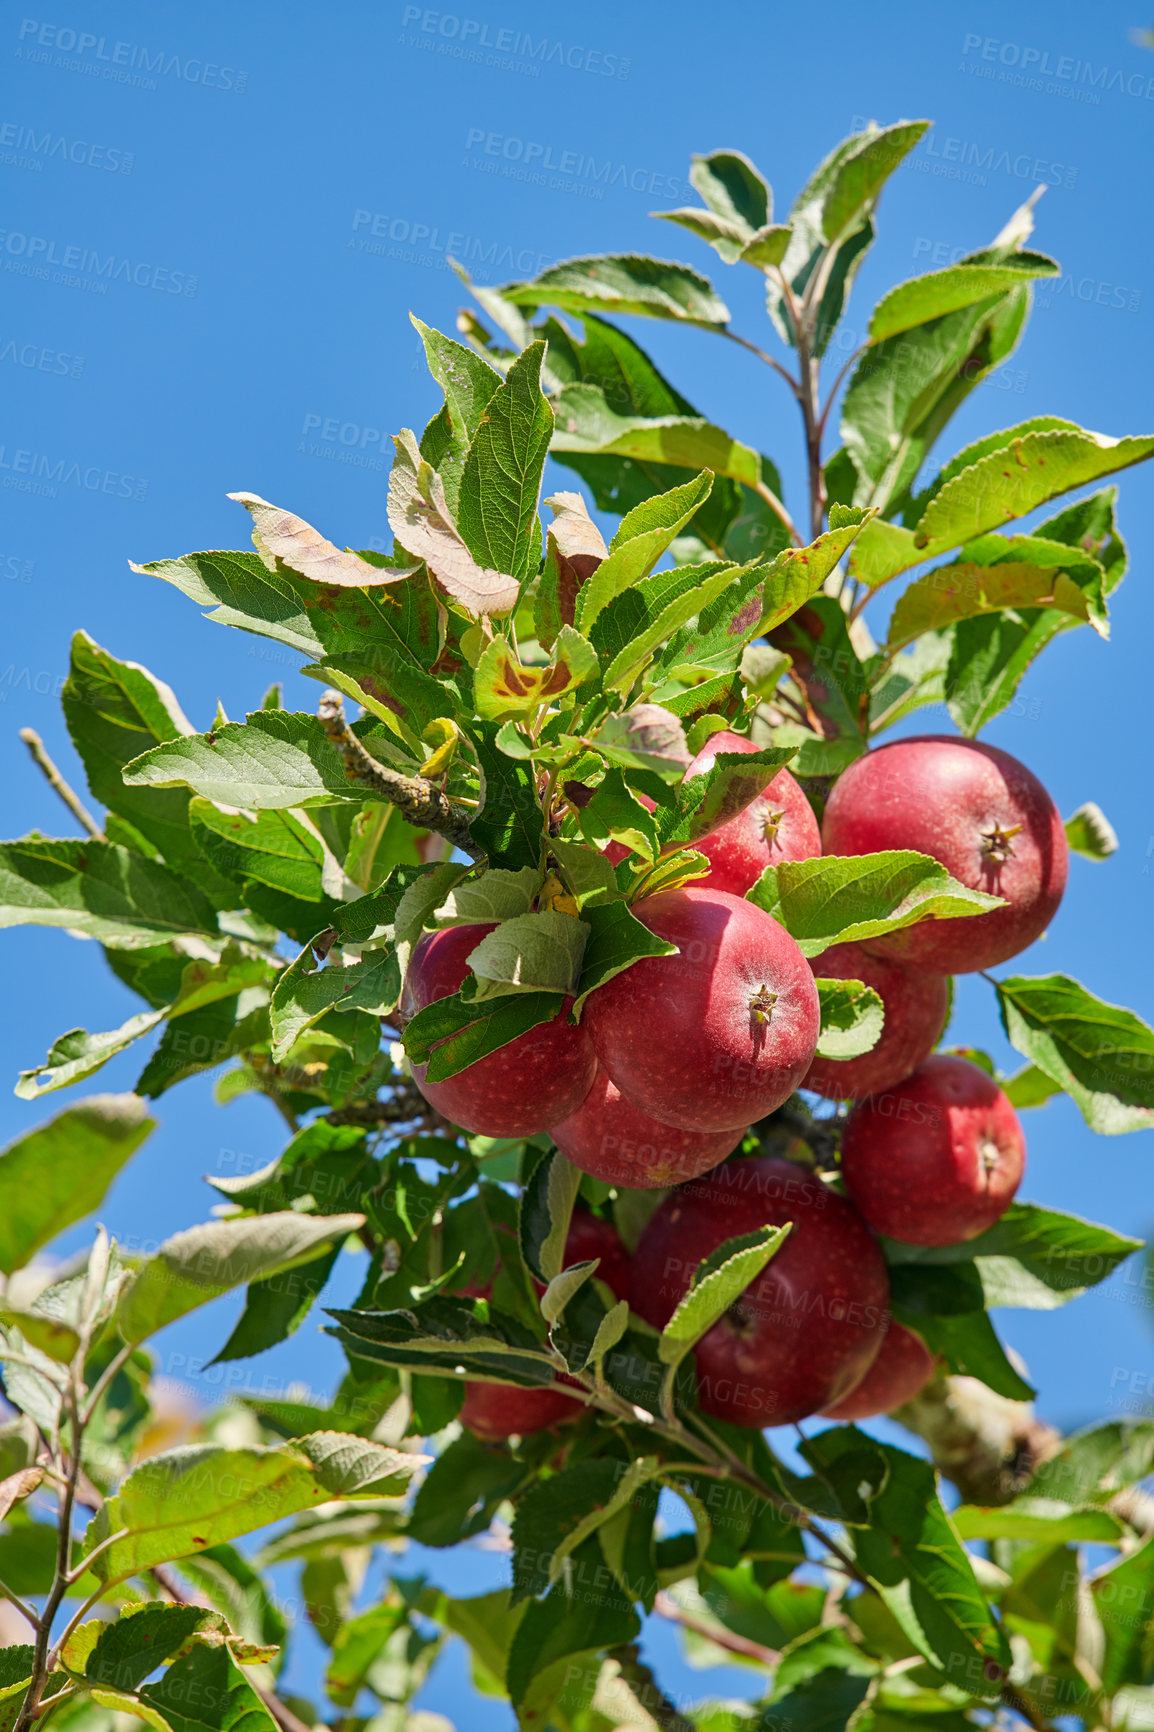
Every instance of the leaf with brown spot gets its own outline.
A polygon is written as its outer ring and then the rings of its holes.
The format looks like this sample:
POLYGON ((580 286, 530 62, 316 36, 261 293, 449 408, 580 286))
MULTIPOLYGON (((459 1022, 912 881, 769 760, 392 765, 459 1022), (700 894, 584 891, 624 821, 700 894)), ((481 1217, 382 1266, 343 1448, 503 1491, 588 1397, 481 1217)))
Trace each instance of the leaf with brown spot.
POLYGON ((436 583, 469 617, 508 614, 517 603, 518 583, 512 576, 481 567, 474 559, 451 518, 441 477, 422 459, 413 433, 407 428, 394 438, 396 456, 390 476, 387 511, 389 523, 399 544, 413 557, 423 559, 436 583))
POLYGON ((253 541, 258 553, 271 570, 276 571, 278 561, 292 571, 316 582, 343 587, 359 587, 397 583, 411 575, 418 567, 379 567, 369 563, 351 551, 339 549, 301 518, 251 493, 239 492, 227 496, 247 508, 253 517, 253 541))
POLYGON ((597 671, 597 657, 591 645, 569 625, 563 625, 558 633, 551 662, 546 668, 524 667, 507 639, 498 636, 485 649, 474 672, 474 691, 478 714, 490 719, 509 718, 533 711, 582 683, 597 671))
POLYGON ((584 499, 580 494, 564 492, 553 495, 544 502, 555 514, 547 533, 546 558, 538 588, 534 617, 538 640, 545 649, 551 649, 561 625, 574 625, 576 597, 581 586, 609 553, 601 533, 589 517, 584 499))

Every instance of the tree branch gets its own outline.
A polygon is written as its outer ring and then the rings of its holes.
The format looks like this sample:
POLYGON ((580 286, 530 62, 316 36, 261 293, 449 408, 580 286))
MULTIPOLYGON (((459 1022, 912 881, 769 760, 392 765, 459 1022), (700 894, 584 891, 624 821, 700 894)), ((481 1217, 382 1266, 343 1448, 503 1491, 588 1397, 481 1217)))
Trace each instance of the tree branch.
POLYGON ((363 1126, 367 1128, 392 1124, 406 1123, 425 1117, 429 1111, 428 1104, 413 1084, 406 1081, 395 1086, 389 1098, 360 1102, 324 1114, 325 1121, 334 1126, 363 1126))
POLYGON ((411 825, 440 834, 475 860, 483 859, 484 851, 469 835, 470 813, 447 798, 442 790, 423 778, 404 775, 379 762, 367 751, 347 725, 341 693, 329 688, 322 695, 316 712, 326 736, 341 758, 347 777, 397 807, 411 825))
POLYGON ((772 1670, 780 1660, 780 1653, 725 1628, 716 1628, 682 1608, 667 1591, 661 1590, 656 1596, 654 1608, 658 1614, 705 1638, 720 1648, 748 1659, 754 1659, 772 1670))
POLYGON ((1036 1417, 1030 1404, 1001 1397, 970 1376, 937 1376, 917 1395, 892 1415, 927 1443, 936 1469, 955 1484, 966 1502, 987 1506, 1003 1505, 1021 1493, 1041 1463, 1058 1452, 1063 1439, 1056 1429, 1036 1417))
POLYGON ((39 734, 33 728, 21 728, 18 735, 28 747, 33 760, 44 774, 48 782, 84 830, 95 840, 106 841, 106 836, 97 822, 87 810, 75 792, 68 783, 48 753, 39 734))

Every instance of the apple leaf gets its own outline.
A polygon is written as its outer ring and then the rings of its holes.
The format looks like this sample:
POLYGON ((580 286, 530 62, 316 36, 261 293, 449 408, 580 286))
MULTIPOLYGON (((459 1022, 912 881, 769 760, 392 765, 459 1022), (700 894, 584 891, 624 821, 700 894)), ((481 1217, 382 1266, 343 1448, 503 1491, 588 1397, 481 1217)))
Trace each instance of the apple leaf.
POLYGON ((977 1378, 998 1394, 1015 1401, 1031 1400, 1036 1391, 1017 1371, 1008 1358, 986 1310, 984 1288, 973 1260, 948 1264, 895 1264, 890 1267, 891 1305, 894 1317, 921 1337, 933 1354, 943 1356, 952 1372, 977 1378))
POLYGON ((541 1314, 550 1325, 557 1322, 562 1316, 569 1301, 595 1272, 599 1266, 599 1258, 577 1263, 565 1268, 550 1281, 540 1300, 541 1314))
POLYGON ((361 961, 345 966, 330 964, 322 968, 317 965, 312 945, 308 943, 289 967, 281 974, 273 991, 269 1007, 272 1035, 272 1056, 275 1063, 282 1062, 298 1038, 331 1011, 365 1010, 375 1016, 386 1015, 395 1008, 401 993, 401 965, 395 950, 372 950, 361 961))
POLYGON ((980 914, 1001 906, 1003 900, 969 888, 953 879, 940 863, 914 851, 896 850, 858 856, 829 856, 767 868, 746 897, 784 924, 807 957, 816 957, 832 944, 863 941, 929 918, 947 918, 980 914))
POLYGON ((258 554, 273 571, 279 562, 312 581, 328 585, 359 588, 402 581, 417 570, 417 566, 380 568, 367 562, 351 551, 339 549, 301 518, 251 493, 229 493, 229 498, 245 506, 253 518, 253 538, 258 554))
POLYGON ((660 463, 696 470, 711 470, 756 490, 763 478, 760 454, 703 418, 673 415, 657 416, 622 416, 609 406, 603 389, 587 382, 566 386, 557 402, 557 428, 552 445, 559 452, 622 457, 650 463, 660 463))
POLYGON ((515 607, 519 585, 514 575, 480 565, 453 521, 442 479, 421 456, 414 434, 407 429, 393 439, 396 454, 389 480, 388 520, 399 545, 416 558, 422 559, 439 587, 470 617, 507 614, 515 607))
POLYGON ((364 1224, 363 1214, 311 1215, 289 1209, 257 1217, 217 1221, 183 1231, 169 1239, 141 1265, 119 1301, 117 1320, 124 1341, 136 1344, 201 1305, 238 1286, 260 1280, 315 1259, 319 1247, 345 1238, 364 1224))
POLYGON ((544 650, 551 649, 561 626, 573 626, 578 591, 609 553, 600 531, 590 518, 583 495, 561 491, 544 502, 554 515, 546 536, 546 555, 534 607, 534 622, 539 642, 544 650))
POLYGON ((379 1364, 408 1367, 423 1374, 454 1376, 532 1388, 548 1387, 554 1383, 554 1362, 539 1340, 520 1323, 507 1316, 493 1313, 483 1322, 475 1318, 471 1302, 435 1296, 414 1307, 396 1311, 328 1310, 339 1327, 326 1331, 342 1342, 350 1356, 379 1364))
POLYGON ((170 1732, 202 1732, 205 1722, 205 1704, 211 1703, 212 1725, 216 1732, 273 1732, 278 1724, 226 1644, 216 1647, 197 1645, 176 1660, 158 1681, 143 1687, 137 1700, 104 1704, 125 1713, 138 1716, 170 1732))
POLYGON ((640 255, 607 255, 572 259, 552 267, 530 282, 506 286, 501 293, 513 304, 533 308, 543 304, 578 313, 629 313, 708 326, 726 326, 731 314, 707 280, 683 265, 640 255))
POLYGON ((367 791, 350 783, 341 760, 315 716, 300 712, 256 711, 246 723, 228 723, 216 729, 163 744, 132 760, 125 770, 125 781, 132 786, 168 787, 183 784, 216 804, 255 810, 272 810, 316 803, 336 797, 363 803, 367 791))
POLYGON ((1073 1098, 1092 1130, 1111 1135, 1154 1126, 1154 1032, 1130 1011, 1099 999, 1072 978, 1058 974, 1033 978, 1015 977, 996 983, 1002 1022, 1012 1045, 1073 1098))
POLYGON ((868 334, 872 344, 1018 286, 1028 279, 1057 275, 1061 268, 1047 256, 1020 251, 997 264, 963 263, 909 280, 890 290, 876 306, 870 320, 868 334))
POLYGON ((1007 554, 991 564, 964 557, 955 563, 939 567, 912 583, 899 598, 890 623, 887 639, 891 650, 903 647, 929 631, 939 631, 954 622, 1008 609, 1042 609, 1058 611, 1079 622, 1088 622, 1103 636, 1107 635, 1106 616, 1102 598, 1102 569, 1094 560, 1034 539, 986 536, 976 546, 984 551, 990 542, 1002 544, 1007 554))
POLYGON ((758 1276, 786 1239, 792 1224, 776 1228, 767 1225, 748 1234, 729 1238, 698 1266, 691 1285, 663 1330, 658 1345, 659 1358, 665 1366, 675 1368, 758 1276))
POLYGON ((99 1206, 114 1178, 156 1126, 137 1095, 96 1095, 65 1108, 52 1119, 28 1131, 0 1151, 0 1269, 6 1276, 23 1267, 45 1244, 99 1206))
POLYGON ((1154 1618, 1154 1536, 1149 1536, 1135 1550, 1093 1576, 1089 1585, 1094 1607, 1105 1636, 1105 1655, 1100 1667, 1102 1688, 1106 1692, 1112 1692, 1127 1684, 1142 1685, 1148 1684, 1150 1672, 1150 1632, 1154 1618))
POLYGON ((706 469, 691 480, 665 493, 644 499, 624 516, 611 542, 609 552, 577 592, 574 622, 579 631, 588 634, 600 613, 617 596, 649 574, 675 538, 710 496, 714 476, 706 469))
POLYGON ((649 770, 667 782, 681 782, 689 756, 683 727, 678 717, 662 706, 650 703, 640 703, 618 715, 610 715, 589 738, 589 745, 611 763, 628 769, 649 770))
POLYGON ((656 1457, 643 1456, 628 1462, 604 1459, 578 1462, 537 1483, 517 1503, 512 1525, 513 1563, 513 1602, 542 1593, 560 1578, 565 1562, 575 1549, 629 1503, 638 1490, 661 1470, 656 1457))
POLYGON ((516 871, 492 869, 458 882, 432 916, 437 926, 453 926, 504 921, 529 913, 541 888, 541 874, 536 868, 527 867, 516 871))
POLYGON ((544 910, 507 919, 480 940, 467 959, 478 985, 468 988, 469 1002, 478 1003, 504 994, 571 994, 576 988, 589 927, 581 920, 555 910, 544 910))
POLYGON ((539 384, 546 344, 536 341, 523 350, 485 406, 470 443, 461 478, 457 512, 459 532, 478 563, 522 583, 538 569, 541 539, 537 510, 541 479, 554 425, 554 413, 539 384))
POLYGON ((763 747, 754 752, 719 751, 708 768, 686 776, 677 791, 676 807, 659 809, 658 822, 662 844, 692 843, 719 829, 741 813, 763 792, 781 768, 796 755, 792 747, 763 747))
POLYGON ((808 546, 783 549, 771 562, 766 573, 763 588, 763 610, 757 634, 763 636, 794 614, 811 596, 815 595, 862 532, 873 520, 873 511, 834 507, 831 511, 831 527, 808 546), (841 522, 833 523, 834 514, 840 510, 841 522))
POLYGON ((1068 844, 1071 850, 1090 860, 1103 861, 1118 850, 1117 834, 1099 806, 1093 802, 1085 802, 1066 820, 1064 826, 1068 844))
POLYGON ((532 1274, 548 1285, 564 1268, 564 1249, 582 1174, 559 1150, 554 1149, 538 1161, 523 1188, 519 1212, 519 1232, 522 1255, 532 1274))
POLYGON ((50 839, 35 835, 0 844, 0 927, 28 924, 61 927, 111 945, 159 940, 177 934, 217 934, 217 915, 198 885, 158 861, 116 844, 85 838, 50 839))
POLYGON ((589 931, 574 1000, 574 1014, 579 1015, 589 994, 643 957, 677 954, 677 947, 654 934, 633 914, 623 900, 616 899, 583 904, 582 918, 589 931))
POLYGON ((828 1060, 852 1059, 873 1048, 881 1037, 884 1020, 883 1002, 877 992, 860 981, 819 978, 815 979, 820 1001, 821 1027, 815 1055, 828 1060))
POLYGON ((599 850, 612 841, 619 842, 650 863, 657 857, 661 844, 659 821, 627 784, 620 768, 610 768, 586 804, 579 813, 582 835, 599 850))
POLYGON ((446 996, 425 1007, 406 1024, 403 1037, 406 1052, 413 1063, 427 1063, 426 1079, 431 1082, 444 1081, 504 1046, 538 1024, 552 1020, 560 1011, 564 1000, 558 992, 510 993, 478 1001, 463 1001, 459 995, 446 996))
POLYGON ((570 625, 563 623, 553 640, 550 663, 545 667, 523 666, 507 639, 498 635, 486 646, 474 671, 474 692, 478 715, 488 718, 527 716, 556 700, 598 673, 598 659, 591 644, 570 625))
POLYGON ((719 597, 726 595, 742 574, 741 568, 729 564, 712 562, 675 568, 650 575, 616 597, 600 615, 593 630, 593 642, 604 665, 604 690, 628 693, 634 681, 657 650, 719 597))
POLYGON ((1044 1541, 1047 1545, 1091 1543, 1111 1544, 1118 1539, 1122 1531, 1119 1519, 1102 1509, 1072 1507, 1057 1500, 1025 1496, 999 1507, 992 1508, 963 1505, 951 1512, 953 1524, 962 1540, 987 1539, 1023 1539, 1044 1541))
POLYGON ((93 1035, 82 1029, 68 1030, 54 1042, 42 1064, 21 1072, 15 1088, 16 1097, 26 1100, 36 1100, 45 1094, 76 1083, 94 1074, 109 1060, 165 1020, 166 1009, 139 1013, 130 1018, 118 1029, 93 1035))

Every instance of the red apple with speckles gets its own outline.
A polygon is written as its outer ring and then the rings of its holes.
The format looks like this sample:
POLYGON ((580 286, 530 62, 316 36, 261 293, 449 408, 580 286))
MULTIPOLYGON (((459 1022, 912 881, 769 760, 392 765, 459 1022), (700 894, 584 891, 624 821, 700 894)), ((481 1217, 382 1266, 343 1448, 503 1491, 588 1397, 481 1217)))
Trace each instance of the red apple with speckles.
POLYGON ((1018 1189, 1024 1168, 1025 1142, 1019 1121, 1006 1095, 980 1066, 955 1055, 937 1053, 901 1084, 858 1103, 848 1116, 842 1138, 842 1175, 849 1197, 877 1232, 912 1245, 943 1246, 961 1243, 987 1230, 1004 1214, 1018 1189))
POLYGON ((606 1072, 599 1067, 591 1090, 575 1113, 551 1129, 550 1135, 563 1154, 581 1170, 608 1183, 634 1189, 657 1188, 680 1184, 714 1168, 732 1152, 744 1133, 741 1129, 701 1132, 675 1128, 653 1118, 624 1097, 606 1072))
MULTIPOLYGON (((472 1133, 493 1136, 523 1136, 542 1132, 574 1111, 591 1087, 597 1062, 585 1029, 565 1022, 571 1001, 567 1000, 555 1018, 532 1029, 448 1079, 433 1083, 426 1081, 426 1065, 413 1064, 413 1077, 424 1098, 446 1119, 472 1133)), ((488 923, 446 928, 423 936, 413 949, 399 1009, 406 1020, 430 1004, 457 991, 469 972, 468 957, 495 925, 488 923)))
MULTIPOLYGON (((497 1442, 514 1435, 523 1436, 576 1419, 584 1410, 583 1403, 554 1387, 529 1388, 468 1380, 460 1416, 461 1422, 484 1441, 497 1442)), ((627 1296, 629 1279, 629 1256, 613 1225, 583 1208, 574 1211, 566 1242, 564 1260, 566 1266, 596 1258, 600 1260, 595 1279, 603 1280, 619 1301, 627 1296)), ((489 1288, 471 1290, 477 1297, 487 1297, 489 1288)))
POLYGON ((629 1102, 661 1123, 698 1132, 743 1129, 781 1104, 800 1082, 812 1061, 820 1024, 818 997, 810 967, 787 931, 761 908, 727 893, 692 885, 640 900, 632 912, 649 930, 677 946, 677 954, 642 959, 589 994, 583 1020, 602 1068, 629 1102))
POLYGON ((920 1337, 891 1320, 877 1356, 860 1383, 838 1402, 821 1410, 824 1417, 853 1422, 877 1415, 891 1412, 913 1398, 935 1373, 935 1361, 920 1337))
POLYGON ((1046 789, 1026 767, 1002 750, 971 740, 946 736, 921 736, 883 746, 855 760, 840 776, 826 805, 822 828, 823 850, 830 855, 857 855, 893 849, 913 849, 937 859, 962 884, 1003 898, 1007 906, 980 915, 923 921, 867 942, 869 950, 927 971, 949 974, 982 970, 1017 955, 1045 931, 1058 907, 1067 881, 1068 849, 1062 820, 1046 789))
POLYGON ((949 977, 917 971, 869 953, 861 944, 849 943, 829 948, 810 962, 816 976, 843 980, 857 979, 878 992, 884 1009, 884 1028, 875 1047, 853 1059, 834 1060, 816 1056, 801 1086, 833 1099, 858 1099, 887 1089, 911 1074, 930 1055, 943 1030, 949 1006, 949 977))
POLYGON ((655 1328, 663 1328, 690 1285, 698 1263, 729 1238, 792 1221, 791 1233, 757 1279, 698 1343, 695 1352, 699 1403, 704 1411, 739 1425, 760 1428, 796 1422, 844 1398, 865 1377, 883 1339, 888 1317, 888 1282, 885 1264, 870 1230, 855 1209, 806 1168, 775 1158, 736 1159, 670 1194, 649 1221, 631 1264, 630 1306, 655 1328))
MULTIPOLYGON (((711 873, 697 883, 743 897, 768 866, 817 857, 823 850, 818 822, 801 787, 788 770, 783 767, 756 797, 733 817, 690 845, 710 859, 711 873)), ((710 769, 719 753, 754 753, 760 749, 754 742, 727 730, 713 734, 685 770, 686 779, 710 769)))

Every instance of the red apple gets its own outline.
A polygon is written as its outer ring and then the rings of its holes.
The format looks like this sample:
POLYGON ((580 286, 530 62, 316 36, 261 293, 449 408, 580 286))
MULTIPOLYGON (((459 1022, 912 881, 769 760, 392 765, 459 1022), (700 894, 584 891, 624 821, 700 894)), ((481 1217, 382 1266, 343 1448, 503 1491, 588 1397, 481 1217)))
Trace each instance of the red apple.
POLYGON ((949 977, 914 971, 870 953, 859 944, 849 943, 832 947, 810 962, 816 976, 843 980, 858 979, 878 992, 884 1008, 884 1029, 875 1047, 856 1058, 835 1061, 816 1056, 802 1086, 832 1099, 857 1099, 886 1089, 910 1075, 930 1054, 943 1031, 949 1003, 949 977))
MULTIPOLYGON (((711 872, 697 883, 743 897, 768 866, 816 857, 822 853, 820 829, 803 790, 787 769, 782 768, 764 790, 732 818, 690 845, 710 859, 711 872)), ((726 730, 713 734, 686 769, 686 779, 712 768, 718 753, 753 753, 759 749, 755 742, 726 730)))
POLYGON ((1017 955, 1045 931, 1060 903, 1067 879, 1068 851, 1063 824, 1052 800, 1035 775, 1007 753, 976 741, 946 736, 922 736, 883 746, 854 761, 837 781, 825 809, 822 832, 826 855, 856 855, 892 849, 913 849, 938 859, 963 885, 1002 897, 1007 905, 982 915, 924 921, 868 942, 870 951, 937 973, 964 973, 983 969, 1017 955))
POLYGON ((773 1157, 731 1160, 706 1177, 676 1190, 660 1205, 643 1234, 632 1262, 630 1304, 653 1327, 663 1328, 688 1288, 697 1265, 724 1241, 766 1225, 794 1224, 790 1235, 760 1276, 699 1342, 696 1349, 698 1395, 702 1410, 736 1424, 759 1428, 795 1422, 844 1398, 864 1377, 880 1347, 888 1318, 888 1281, 883 1259, 870 1231, 855 1209, 808 1169, 773 1157))
POLYGON ((821 1410, 824 1417, 845 1421, 854 1421, 893 1411, 915 1396, 935 1373, 935 1361, 920 1337, 891 1320, 878 1354, 860 1383, 838 1402, 821 1410))
MULTIPOLYGON (((590 1088, 596 1069, 596 1059, 586 1031, 565 1021, 571 1002, 567 999, 559 1014, 443 1082, 427 1083, 425 1065, 413 1065, 413 1076, 423 1096, 445 1118, 474 1134, 515 1137, 542 1132, 574 1111, 590 1088)), ((413 950, 401 1002, 401 1014, 406 1020, 433 1002, 458 991, 468 973, 468 957, 494 925, 490 923, 446 928, 423 936, 413 950)))
POLYGON ((637 1189, 665 1187, 691 1179, 715 1167, 733 1151, 743 1134, 740 1128, 706 1133, 674 1128, 651 1117, 625 1098, 605 1071, 599 1067, 592 1088, 577 1111, 549 1132, 565 1156, 582 1170, 610 1184, 637 1189))
POLYGON ((1020 1123, 1005 1094, 981 1067, 956 1055, 936 1054, 907 1080, 854 1106, 846 1123, 842 1140, 842 1175, 849 1197, 878 1233, 914 1245, 943 1246, 961 1243, 987 1230, 1003 1215, 1018 1189, 1024 1167, 1025 1145, 1020 1123))
POLYGON ((678 954, 642 959, 595 990, 586 1001, 584 1021, 602 1067, 628 1101, 646 1114, 676 1128, 706 1132, 743 1129, 781 1104, 801 1081, 812 1060, 819 1029, 819 1004, 812 974, 794 939, 765 911, 728 893, 691 886, 641 899, 632 911, 649 930, 678 946, 678 954))
MULTIPOLYGON (((485 1441, 499 1441, 513 1435, 527 1435, 577 1418, 584 1409, 581 1401, 552 1386, 528 1388, 468 1380, 460 1417, 462 1423, 485 1441)), ((627 1296, 629 1281, 629 1255, 612 1225, 584 1209, 576 1209, 572 1217, 565 1248, 565 1266, 599 1257, 600 1263, 594 1278, 604 1281, 619 1301, 627 1296)), ((475 1296, 488 1297, 489 1288, 469 1290, 475 1296)), ((562 1374, 557 1381, 569 1382, 562 1374)))

